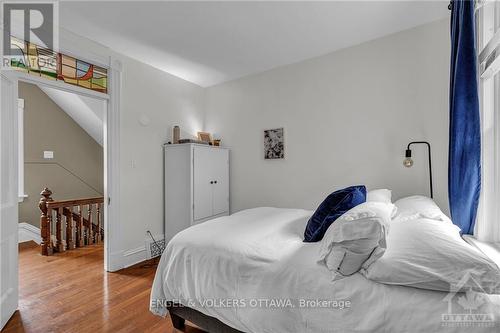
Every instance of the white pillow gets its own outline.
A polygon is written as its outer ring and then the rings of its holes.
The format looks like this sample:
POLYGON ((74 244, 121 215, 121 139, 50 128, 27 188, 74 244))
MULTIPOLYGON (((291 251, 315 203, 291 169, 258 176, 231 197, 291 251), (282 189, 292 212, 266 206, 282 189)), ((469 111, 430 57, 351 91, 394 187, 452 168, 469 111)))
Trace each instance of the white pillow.
POLYGON ((378 189, 374 190, 368 191, 366 199, 367 202, 377 202, 392 203, 392 191, 388 189, 378 189))
MULTIPOLYGON (((369 266, 364 265, 360 272, 367 278, 380 283, 408 286, 425 289, 457 292, 470 290, 489 293, 500 293, 500 268, 481 252, 465 242, 459 234, 459 228, 447 220, 419 217, 408 219, 405 213, 409 207, 398 207, 404 209, 403 218, 398 217, 392 221, 390 233, 387 237, 387 248, 383 256, 369 266)), ((417 209, 429 208, 428 201, 423 205, 417 209)), ((424 203, 421 199, 416 201, 424 203)))
POLYGON ((356 273, 361 268, 364 262, 367 266, 381 256, 384 252, 386 245, 385 238, 388 231, 389 224, 394 205, 378 202, 366 202, 355 207, 344 214, 335 221, 331 225, 326 232, 321 242, 320 253, 318 262, 323 263, 335 274, 335 279, 341 278, 356 273))
MULTIPOLYGON (((390 204, 392 204, 392 191, 388 189, 375 189, 377 190, 372 190, 367 192, 366 202, 380 202, 390 204)), ((391 216, 393 219, 397 214, 397 207, 394 205, 392 205, 393 209, 391 216)))
POLYGON ((406 220, 424 217, 427 218, 449 222, 452 223, 448 216, 445 215, 438 206, 431 198, 423 196, 417 195, 407 197, 397 200, 394 204, 396 205, 398 214, 397 213, 397 218, 406 220))

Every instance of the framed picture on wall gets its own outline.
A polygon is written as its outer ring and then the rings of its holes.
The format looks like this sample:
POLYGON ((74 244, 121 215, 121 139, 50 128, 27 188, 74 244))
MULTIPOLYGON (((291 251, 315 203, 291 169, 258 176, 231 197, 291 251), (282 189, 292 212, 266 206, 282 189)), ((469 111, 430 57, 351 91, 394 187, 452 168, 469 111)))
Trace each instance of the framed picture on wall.
POLYGON ((278 128, 274 129, 264 130, 264 159, 283 159, 285 155, 284 146, 284 128, 278 128))

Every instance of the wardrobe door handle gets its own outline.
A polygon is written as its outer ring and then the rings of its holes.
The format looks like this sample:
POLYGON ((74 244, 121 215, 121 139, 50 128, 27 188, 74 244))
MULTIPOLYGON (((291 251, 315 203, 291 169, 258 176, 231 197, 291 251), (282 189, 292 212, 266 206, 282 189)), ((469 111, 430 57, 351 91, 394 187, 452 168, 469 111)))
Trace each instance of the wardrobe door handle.
POLYGON ((214 184, 214 182, 212 181, 210 181, 210 184, 214 184))
POLYGON ((217 184, 217 181, 214 181, 214 184, 217 184))

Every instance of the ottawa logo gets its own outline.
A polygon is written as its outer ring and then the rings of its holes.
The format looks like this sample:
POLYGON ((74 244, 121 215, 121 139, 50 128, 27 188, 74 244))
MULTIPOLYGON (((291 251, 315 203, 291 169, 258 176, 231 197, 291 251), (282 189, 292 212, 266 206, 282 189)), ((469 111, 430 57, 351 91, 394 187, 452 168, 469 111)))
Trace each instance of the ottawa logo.
POLYGON ((482 288, 474 279, 468 271, 458 283, 454 285, 450 285, 450 291, 443 301, 448 303, 448 312, 441 315, 441 326, 452 327, 496 327, 495 316, 492 310, 492 305, 489 300, 486 293, 481 292, 482 288))

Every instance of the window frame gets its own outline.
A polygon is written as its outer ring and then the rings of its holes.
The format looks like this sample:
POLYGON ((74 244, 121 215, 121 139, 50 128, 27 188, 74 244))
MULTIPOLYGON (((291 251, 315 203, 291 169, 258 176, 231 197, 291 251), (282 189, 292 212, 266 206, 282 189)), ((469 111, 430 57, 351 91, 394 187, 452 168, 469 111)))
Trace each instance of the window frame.
POLYGON ((492 77, 500 71, 500 1, 479 1, 476 6, 477 16, 476 14, 477 22, 476 26, 477 32, 477 46, 478 52, 479 74, 482 79, 487 79, 492 77), (486 9, 489 5, 494 6, 491 11, 486 9))
POLYGON ((476 44, 478 56, 478 92, 480 105, 481 127, 481 195, 479 209, 474 231, 474 236, 481 240, 488 241, 500 241, 500 207, 498 203, 500 199, 500 92, 500 52, 495 53, 496 59, 486 67, 484 62, 492 55, 492 51, 500 49, 500 1, 476 1, 476 29, 477 39, 476 44), (485 11, 489 6, 493 6, 491 11, 485 11))

